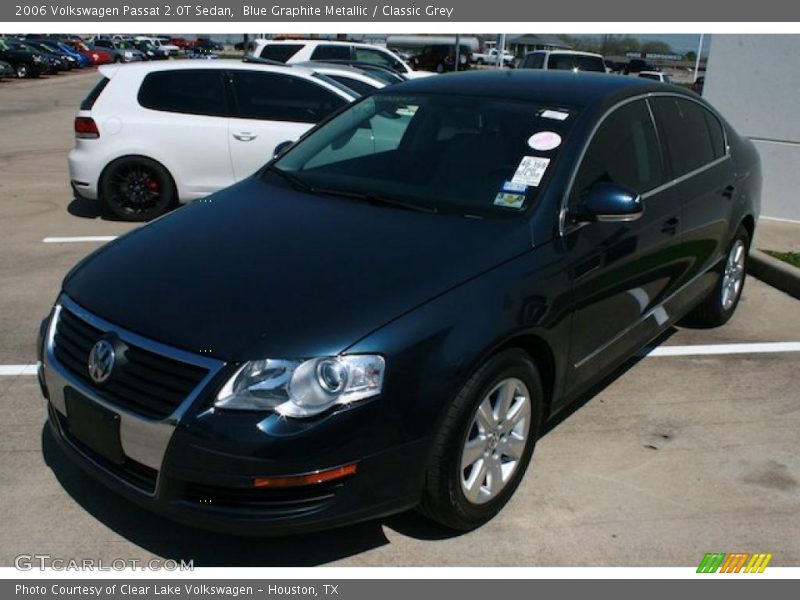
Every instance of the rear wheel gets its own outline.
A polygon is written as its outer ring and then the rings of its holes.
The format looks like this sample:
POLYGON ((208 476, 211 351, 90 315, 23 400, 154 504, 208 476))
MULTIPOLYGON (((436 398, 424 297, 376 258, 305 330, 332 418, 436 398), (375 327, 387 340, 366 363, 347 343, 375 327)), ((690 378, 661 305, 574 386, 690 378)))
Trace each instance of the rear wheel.
POLYGON ((510 349, 497 354, 476 371, 451 404, 435 442, 426 473, 425 491, 419 509, 426 516, 448 527, 459 530, 469 530, 484 524, 497 514, 511 497, 519 484, 531 459, 543 414, 544 396, 538 371, 528 355, 520 349, 510 349))
POLYGON ((690 324, 703 327, 714 327, 723 325, 731 318, 738 305, 746 279, 746 272, 750 241, 749 234, 744 227, 740 226, 729 247, 726 258, 722 264, 716 285, 710 294, 687 316, 687 320, 690 324))
POLYGON ((100 186, 101 195, 109 211, 118 218, 129 221, 148 221, 166 212, 176 199, 175 187, 170 175, 162 165, 146 157, 130 157, 117 160, 105 169, 100 186))

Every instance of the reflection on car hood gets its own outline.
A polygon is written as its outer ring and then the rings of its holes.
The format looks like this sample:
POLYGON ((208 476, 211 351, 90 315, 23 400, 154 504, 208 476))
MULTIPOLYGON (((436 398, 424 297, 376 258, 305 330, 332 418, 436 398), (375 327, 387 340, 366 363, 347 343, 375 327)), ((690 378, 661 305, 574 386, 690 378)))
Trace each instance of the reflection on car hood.
POLYGON ((234 361, 261 357, 286 358, 336 354, 396 317, 455 286, 530 249, 529 227, 525 219, 480 219, 423 213, 384 207, 341 198, 313 196, 252 177, 205 200, 189 205, 103 247, 66 278, 63 290, 78 303, 103 318, 135 332, 170 345, 234 361))

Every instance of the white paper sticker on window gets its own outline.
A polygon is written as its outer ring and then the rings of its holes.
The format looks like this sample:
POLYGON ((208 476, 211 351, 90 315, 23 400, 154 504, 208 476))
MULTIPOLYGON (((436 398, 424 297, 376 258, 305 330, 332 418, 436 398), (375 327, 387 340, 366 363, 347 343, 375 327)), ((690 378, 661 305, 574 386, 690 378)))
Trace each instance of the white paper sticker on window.
POLYGON ((553 120, 564 121, 569 117, 569 113, 562 111, 548 109, 543 111, 540 115, 542 118, 555 119, 553 120))
POLYGON ((524 184, 530 186, 537 187, 542 179, 550 162, 549 158, 530 156, 525 156, 522 159, 516 171, 513 176, 511 181, 516 184, 524 184))
POLYGON ((558 133, 551 131, 542 131, 534 134, 528 139, 528 145, 533 149, 539 151, 550 151, 560 146, 562 140, 560 135, 558 133))

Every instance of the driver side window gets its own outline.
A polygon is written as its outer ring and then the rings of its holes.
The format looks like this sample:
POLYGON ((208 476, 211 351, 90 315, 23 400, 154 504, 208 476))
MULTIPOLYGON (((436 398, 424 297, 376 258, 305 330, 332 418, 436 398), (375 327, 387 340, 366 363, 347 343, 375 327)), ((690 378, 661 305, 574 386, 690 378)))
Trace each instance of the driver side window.
POLYGON ((569 203, 573 205, 584 200, 592 186, 598 182, 609 182, 624 186, 637 193, 642 194, 657 187, 665 182, 665 174, 658 140, 653 122, 645 100, 636 100, 620 107, 607 117, 595 133, 585 154, 570 192, 569 203))

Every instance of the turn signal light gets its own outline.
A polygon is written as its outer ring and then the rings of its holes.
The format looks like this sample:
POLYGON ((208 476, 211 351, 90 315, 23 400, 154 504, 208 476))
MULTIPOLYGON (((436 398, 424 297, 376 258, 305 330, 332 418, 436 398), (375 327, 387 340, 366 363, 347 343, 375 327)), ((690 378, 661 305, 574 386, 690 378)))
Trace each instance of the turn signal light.
POLYGON ((254 478, 253 483, 254 487, 259 488, 284 488, 318 484, 348 477, 356 473, 357 469, 357 464, 351 464, 331 469, 318 471, 308 474, 295 476, 260 478, 254 478))
POLYGON ((92 118, 88 117, 76 117, 74 123, 75 137, 79 139, 95 139, 99 138, 99 131, 96 124, 92 118))

